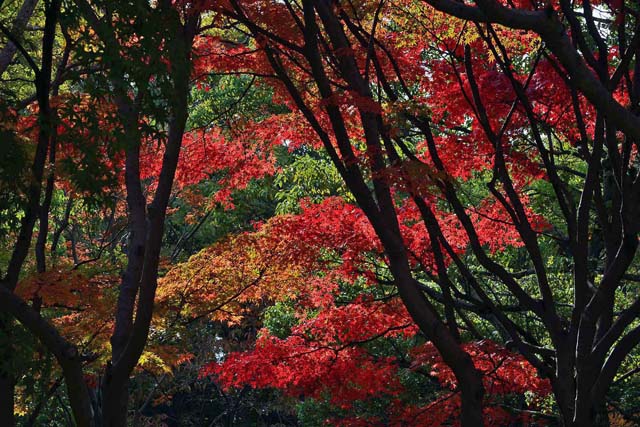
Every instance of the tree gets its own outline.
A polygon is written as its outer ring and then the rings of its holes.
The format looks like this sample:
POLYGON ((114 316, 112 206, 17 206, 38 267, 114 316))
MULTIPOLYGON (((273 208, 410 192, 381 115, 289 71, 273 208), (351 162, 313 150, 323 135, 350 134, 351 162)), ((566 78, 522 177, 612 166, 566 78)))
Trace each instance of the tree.
MULTIPOLYGON (((37 104, 39 127, 37 134, 35 153, 30 172, 25 197, 20 206, 24 211, 16 238, 16 242, 0 286, 3 292, 14 292, 31 243, 34 226, 39 216, 40 200, 46 160, 49 152, 54 153, 56 148, 49 148, 54 133, 53 116, 50 103, 54 42, 61 4, 58 0, 46 4, 44 12, 45 18, 41 47, 40 65, 22 45, 18 37, 3 25, 0 29, 10 42, 3 53, 3 73, 17 48, 34 77, 35 100, 37 104)), ((3 403, 0 412, 3 422, 10 426, 14 425, 13 408, 15 378, 11 378, 11 373, 3 372, 0 375, 0 396, 3 403)), ((33 9, 33 4, 26 2, 23 10, 19 11, 14 21, 13 30, 19 33, 23 30, 26 22, 33 9)), ((3 317, 0 321, 0 327, 5 333, 10 334, 11 320, 3 317)), ((11 132, 5 132, 9 146, 13 145, 16 152, 21 150, 11 132)), ((14 155, 5 159, 10 162, 16 159, 14 155)))
POLYGON ((564 425, 587 426, 602 423, 607 393, 625 359, 640 339, 637 327, 638 301, 625 293, 637 249, 637 167, 635 158, 638 120, 635 114, 636 10, 624 3, 599 3, 610 11, 603 20, 594 17, 594 4, 548 3, 539 10, 537 3, 505 4, 489 0, 470 5, 446 1, 404 2, 394 5, 383 2, 287 2, 276 4, 233 1, 223 7, 227 16, 244 24, 260 48, 261 67, 271 68, 290 97, 289 105, 305 116, 382 242, 401 297, 413 319, 434 344, 459 381, 467 385, 462 394, 462 425, 481 425, 483 388, 480 374, 460 343, 455 311, 468 302, 505 335, 505 339, 550 380, 564 425), (487 188, 489 202, 505 210, 523 245, 525 277, 486 250, 482 231, 471 218, 471 204, 465 199, 460 166, 468 166, 487 188), (411 271, 411 258, 397 216, 405 203, 414 203, 429 234, 435 266, 425 272, 440 291, 440 301, 422 290, 418 273, 411 271), (434 209, 445 202, 470 243, 464 257, 457 253, 434 209), (558 212, 548 230, 538 228, 527 207, 536 205, 530 191, 542 187, 558 212), (555 265, 549 265, 542 248, 551 243, 573 269, 568 297, 557 290, 555 265), (532 315, 540 327, 524 329, 517 317, 532 315), (459 162, 461 144, 471 150, 469 163, 459 162), (502 299, 489 290, 496 285, 510 296, 502 299), (515 301, 519 310, 506 310, 505 301, 515 301))
POLYGON ((61 2, 45 3, 45 36, 43 40, 43 64, 40 68, 9 31, 2 31, 20 50, 35 74, 39 116, 38 127, 38 143, 26 207, 16 247, 3 282, 3 307, 43 342, 56 357, 62 367, 75 420, 78 425, 91 425, 101 418, 104 425, 126 425, 127 386, 129 377, 144 349, 152 316, 164 222, 186 124, 191 66, 190 52, 199 21, 198 12, 174 8, 171 4, 151 5, 144 3, 123 6, 115 11, 105 7, 105 15, 99 17, 88 2, 78 1, 77 6, 92 29, 90 42, 98 46, 88 52, 101 51, 105 76, 113 92, 109 97, 102 93, 102 101, 113 104, 118 118, 111 129, 124 144, 124 182, 127 197, 129 230, 128 261, 116 306, 115 329, 112 338, 112 362, 108 364, 97 405, 92 408, 82 371, 82 357, 73 344, 63 337, 33 309, 13 293, 30 246, 33 227, 38 217, 40 221, 39 239, 36 249, 39 271, 45 271, 43 250, 47 235, 47 222, 53 186, 53 173, 48 182, 44 203, 40 202, 45 156, 50 153, 51 163, 55 162, 55 143, 49 101, 51 87, 52 49, 61 2), (150 204, 143 192, 140 169, 142 146, 150 143, 149 136, 164 146, 164 154, 150 204), (166 125, 166 135, 155 132, 150 136, 143 122, 152 118, 159 124, 166 125), (163 102, 165 110, 152 116, 148 107, 163 102), (157 31, 162 25, 172 29, 168 35, 162 36, 157 31), (168 47, 166 58, 160 50, 162 45, 168 47), (145 43, 140 47, 135 42, 143 39, 145 43), (148 56, 133 57, 141 53, 148 56))
MULTIPOLYGON (((168 273, 164 280, 181 288, 172 295, 182 295, 186 315, 200 317, 196 306, 218 319, 236 322, 247 312, 254 313, 256 304, 275 303, 264 312, 264 325, 252 349, 228 354, 223 362, 214 361, 202 369, 202 374, 215 378, 225 389, 274 388, 308 408, 324 423, 343 425, 445 425, 459 416, 461 388, 432 345, 425 343, 398 298, 389 280, 381 249, 372 238, 374 233, 362 212, 352 205, 330 198, 316 205, 303 202, 300 214, 273 217, 257 231, 233 242, 234 252, 218 247, 207 249, 168 273), (218 264, 229 265, 227 255, 254 274, 239 279, 219 271, 218 264), (247 251, 257 260, 266 259, 268 267, 256 268, 238 258, 248 243, 247 251), (434 387, 429 381, 442 383, 442 388, 434 387)), ((506 425, 533 413, 521 401, 515 409, 505 404, 514 395, 529 393, 541 400, 550 393, 549 381, 536 378, 535 369, 521 357, 489 341, 465 344, 465 349, 472 354, 475 366, 486 375, 484 381, 490 397, 483 408, 484 417, 494 425, 506 425), (513 413, 506 412, 502 405, 509 407, 513 413)), ((423 237, 416 236, 413 248, 418 250, 423 237)), ((403 225, 411 222, 403 217, 403 225)))
MULTIPOLYGON (((162 368, 193 357, 183 334, 214 335, 209 354, 228 357, 204 370, 221 384, 208 383, 226 400, 226 387, 251 385, 273 388, 263 396, 308 397, 300 406, 354 426, 358 417, 373 423, 414 422, 427 412, 438 417, 423 422, 446 423, 454 412, 464 427, 511 421, 504 407, 528 411, 536 405, 517 396, 526 390, 542 398, 552 391, 557 417, 566 426, 606 425, 612 409, 630 419, 627 384, 635 384, 640 302, 637 292, 638 198, 638 11, 632 2, 522 2, 426 0, 380 1, 138 1, 119 3, 81 0, 25 2, 0 5, 1 134, 4 140, 0 170, 0 239, 9 250, 0 252, 6 270, 0 288, 0 337, 8 342, 0 375, 0 421, 12 426, 16 385, 28 384, 41 402, 63 385, 77 425, 126 425, 129 392, 149 381, 134 368, 162 368), (81 336, 100 324, 113 325, 113 331, 100 330, 92 348, 81 336), (19 369, 10 365, 36 345, 40 350, 19 369), (164 266, 184 258, 204 245, 212 245, 162 275, 164 266), (412 402, 405 377, 424 390, 412 402), (245 113, 236 108, 259 91, 245 113), (312 370, 325 384, 304 381, 312 370), (444 400, 450 413, 430 411, 444 400), (267 379, 248 362, 275 374, 267 379), (104 265, 122 269, 121 281, 104 265), (76 329, 63 321, 77 318, 76 329), (299 365, 287 363, 292 353, 299 365)), ((227 415, 251 405, 233 404, 227 415)), ((146 409, 159 380, 141 405, 146 409)))

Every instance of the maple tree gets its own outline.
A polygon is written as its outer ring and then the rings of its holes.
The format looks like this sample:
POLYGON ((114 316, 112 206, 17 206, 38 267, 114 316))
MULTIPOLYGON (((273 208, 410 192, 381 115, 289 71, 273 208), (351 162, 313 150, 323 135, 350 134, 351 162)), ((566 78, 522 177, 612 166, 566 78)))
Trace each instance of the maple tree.
MULTIPOLYGON (((100 51, 106 68, 105 80, 114 86, 113 95, 101 99, 115 108, 104 108, 106 116, 98 117, 98 125, 108 126, 107 118, 117 116, 110 130, 124 140, 124 186, 126 191, 129 240, 128 260, 119 290, 113 333, 111 338, 112 362, 107 363, 107 371, 101 384, 100 406, 92 408, 89 391, 83 377, 82 356, 73 344, 39 316, 37 307, 29 307, 11 292, 15 288, 29 248, 33 226, 38 218, 40 226, 36 247, 37 271, 45 273, 44 248, 48 232, 47 220, 55 181, 53 171, 48 175, 43 204, 40 200, 45 159, 48 153, 50 163, 55 164, 58 130, 54 125, 49 101, 51 84, 52 50, 56 35, 61 2, 45 4, 47 36, 43 41, 43 65, 39 68, 15 35, 8 31, 2 31, 19 49, 35 73, 39 115, 37 124, 38 145, 29 192, 29 203, 25 210, 18 242, 3 282, 5 309, 9 311, 40 339, 56 357, 62 368, 75 421, 80 425, 92 425, 96 418, 104 418, 103 425, 123 425, 126 421, 127 386, 129 377, 144 349, 151 319, 164 221, 186 123, 190 65, 190 47, 197 22, 197 15, 186 16, 183 23, 178 11, 169 6, 168 13, 157 16, 156 9, 146 6, 147 16, 142 18, 139 10, 120 8, 112 22, 106 22, 94 12, 93 6, 86 2, 78 2, 77 7, 91 27, 89 36, 96 49, 87 49, 90 54, 100 51), (147 211, 147 199, 143 193, 140 168, 141 146, 150 138, 161 136, 156 133, 147 136, 143 126, 143 100, 150 105, 158 101, 149 99, 148 92, 156 81, 165 94, 169 119, 157 114, 155 119, 167 124, 166 141, 162 135, 157 143, 166 145, 158 180, 147 211), (143 34, 135 34, 135 18, 160 21, 177 29, 168 37, 162 37, 148 24, 140 30, 143 34), (141 62, 132 60, 138 48, 146 49, 151 56, 141 62), (162 44, 173 47, 163 62, 159 54, 162 44), (132 95, 129 77, 136 79, 138 95, 132 95), (144 38, 145 46, 135 44, 144 38), (115 409, 124 404, 125 410, 115 409), (117 29, 110 26, 119 23, 117 29), (141 73, 141 65, 147 67, 141 73)), ((6 416, 8 425, 13 425, 13 408, 6 416)), ((61 67, 65 68, 71 52, 67 51, 61 67)), ((68 126, 72 132, 77 129, 71 121, 76 117, 71 116, 68 126)), ((80 49, 73 59, 84 60, 80 49)), ((98 139, 98 135, 83 135, 79 137, 98 139)), ((61 28, 66 29, 65 22, 60 21, 61 28)))
POLYGON ((256 57, 272 69, 290 97, 290 107, 303 113, 381 240, 402 299, 412 317, 434 344, 462 384, 462 425, 482 425, 483 377, 461 344, 455 312, 457 295, 488 311, 509 340, 551 383, 565 425, 590 425, 602 422, 605 396, 624 360, 637 344, 637 301, 624 297, 625 273, 632 268, 637 246, 637 231, 632 224, 636 213, 635 129, 633 63, 637 50, 629 41, 635 32, 635 10, 625 4, 598 4, 546 3, 505 4, 489 0, 468 4, 444 1, 403 2, 399 5, 361 2, 348 4, 323 2, 246 3, 231 1, 224 13, 247 26, 261 50, 256 57), (474 223, 463 190, 470 172, 485 182, 489 199, 505 210, 523 248, 536 290, 522 285, 516 272, 488 252, 482 241, 483 230, 474 223), (573 264, 571 300, 554 292, 552 270, 540 251, 546 235, 526 207, 532 203, 528 191, 541 181, 549 184, 544 188, 559 210, 551 237, 565 243, 561 249, 573 264), (425 268, 441 292, 442 299, 426 297, 412 268, 412 256, 400 225, 398 191, 417 209, 430 238, 436 268, 425 268), (487 283, 499 283, 523 311, 535 317, 544 329, 542 336, 520 327, 502 307, 503 302, 487 292, 487 283), (452 224, 464 229, 471 255, 491 279, 477 273, 460 255, 445 231, 452 224), (592 11, 597 7, 612 7, 604 36, 592 11), (438 199, 446 202, 456 221, 445 223, 437 217, 438 199), (469 289, 457 287, 448 265, 454 265, 469 289), (471 161, 457 161, 461 145, 470 151, 471 161), (617 301, 625 304, 622 312, 616 310, 617 301), (443 317, 433 303, 442 303, 443 317))
POLYGON ((567 426, 593 426, 637 419, 632 390, 636 386, 639 300, 637 295, 638 137, 638 6, 626 1, 556 2, 476 0, 330 1, 251 0, 126 2, 26 0, 0 4, 1 81, 0 130, 5 141, 0 172, 0 237, 4 245, 0 330, 6 364, 0 371, 0 423, 15 425, 15 407, 30 409, 19 421, 32 426, 46 411, 50 396, 61 396, 71 409, 66 423, 120 426, 164 405, 152 396, 179 389, 179 380, 212 386, 225 405, 212 420, 231 419, 264 398, 306 423, 349 425, 493 425, 558 423, 567 426))
MULTIPOLYGON (((427 351, 416 342, 399 351, 399 355, 383 356, 362 345, 377 345, 389 338, 415 339, 417 330, 395 295, 387 295, 389 284, 380 276, 385 269, 381 249, 372 239, 372 230, 361 211, 339 200, 328 199, 318 205, 303 202, 300 214, 276 217, 260 227, 251 240, 233 241, 237 250, 225 252, 236 260, 240 248, 250 242, 254 256, 267 256, 269 268, 284 270, 274 275, 271 270, 256 268, 251 276, 242 280, 221 273, 215 265, 222 261, 229 265, 219 247, 208 249, 194 256, 185 264, 169 272, 163 280, 179 284, 181 291, 170 293, 179 295, 187 316, 201 317, 193 308, 195 302, 210 298, 217 315, 208 302, 200 308, 210 315, 234 323, 240 322, 247 307, 254 313, 251 302, 259 301, 287 305, 294 301, 294 325, 281 326, 276 319, 264 321, 272 325, 260 332, 254 350, 229 355, 223 363, 213 362, 202 370, 202 375, 211 375, 227 387, 277 388, 292 397, 299 396, 320 401, 328 394, 330 404, 340 409, 329 417, 333 423, 356 426, 356 418, 370 426, 383 422, 373 414, 357 413, 357 404, 370 399, 391 399, 384 408, 393 425, 407 423, 438 425, 456 417, 459 412, 458 390, 450 370, 442 373, 441 381, 455 389, 451 395, 446 394, 429 405, 406 401, 407 391, 401 381, 402 363, 397 359, 415 357, 412 370, 428 362, 437 370, 442 363, 434 349, 427 351), (226 294, 211 293, 207 281, 226 294), (271 287, 272 277, 280 278, 278 287, 271 287), (286 273, 296 273, 289 284, 286 273), (380 258, 377 263, 372 262, 371 255, 380 258), (381 286, 386 289, 382 295, 377 295, 381 286), (446 407, 440 404, 441 400, 450 402, 446 407), (268 249, 275 243, 278 251, 268 249), (254 238, 266 241, 258 245, 254 238), (229 298, 227 293, 235 293, 235 298, 229 298)), ((486 379, 493 396, 516 393, 528 386, 528 390, 545 396, 551 391, 546 380, 535 386, 534 368, 524 360, 491 343, 479 343, 477 364, 488 363, 495 356, 494 364, 481 366, 484 372, 495 368, 502 380, 490 376, 486 379)), ((519 417, 487 405, 485 417, 497 423, 512 421, 519 417)))
MULTIPOLYGON (((253 177, 270 173, 271 163, 249 148, 247 138, 255 141, 256 126, 246 125, 246 133, 228 138, 216 132, 185 132, 190 91, 190 44, 200 27, 199 13, 184 5, 123 5, 114 9, 99 4, 80 1, 73 4, 47 3, 44 11, 49 14, 46 29, 44 62, 50 69, 54 47, 64 46, 55 81, 43 88, 36 86, 42 97, 35 107, 32 100, 21 100, 22 106, 3 115, 3 130, 16 146, 14 158, 6 159, 7 166, 22 156, 18 142, 39 141, 33 177, 26 177, 27 208, 19 199, 9 208, 21 213, 22 225, 3 285, 3 308, 17 318, 55 356, 63 371, 43 398, 65 383, 75 422, 80 425, 124 425, 127 421, 128 381, 136 364, 150 370, 154 363, 166 371, 185 357, 176 348, 153 344, 144 350, 148 337, 156 291, 165 217, 171 195, 220 171, 225 171, 218 193, 210 202, 230 205, 231 188, 245 188, 253 177), (44 249, 49 242, 49 220, 59 195, 67 202, 59 227, 53 232, 50 254, 44 249), (39 227, 35 251, 36 271, 27 257, 33 228, 37 220, 39 227), (65 237, 71 253, 60 256, 59 241, 71 221, 74 226, 65 237), (104 222, 90 218, 97 213, 96 204, 111 209, 104 222), (158 33, 164 24, 174 29, 169 35, 158 33), (71 16, 59 19, 62 6, 71 16), (89 76, 88 70, 97 67, 100 72, 89 76), (88 210, 77 208, 79 198, 88 210), (229 153, 232 143, 238 148, 229 153), (46 263, 49 254, 53 265, 46 263)), ((2 370, 2 423, 14 425, 14 394, 17 380, 12 368, 2 370)), ((12 42, 38 79, 46 78, 21 40, 21 11, 13 32, 3 28, 4 35, 12 42)), ((12 72, 22 72, 21 63, 8 58, 12 72)), ((29 418, 31 424, 43 406, 40 401, 29 418)), ((6 342, 11 342, 8 324, 6 342)))

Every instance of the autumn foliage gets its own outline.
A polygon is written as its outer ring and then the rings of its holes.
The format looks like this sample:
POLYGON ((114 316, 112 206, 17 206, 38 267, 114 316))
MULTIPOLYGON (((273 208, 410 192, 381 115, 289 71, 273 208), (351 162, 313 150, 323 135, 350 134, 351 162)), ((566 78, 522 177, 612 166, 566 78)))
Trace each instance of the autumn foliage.
POLYGON ((637 422, 640 300, 637 293, 640 202, 640 38, 638 5, 623 0, 563 1, 444 0, 356 1, 189 0, 112 2, 93 0, 0 2, 0 136, 3 140, 0 163, 0 308, 0 398, 0 423, 121 426, 168 423, 335 426, 540 426, 589 427, 637 422))

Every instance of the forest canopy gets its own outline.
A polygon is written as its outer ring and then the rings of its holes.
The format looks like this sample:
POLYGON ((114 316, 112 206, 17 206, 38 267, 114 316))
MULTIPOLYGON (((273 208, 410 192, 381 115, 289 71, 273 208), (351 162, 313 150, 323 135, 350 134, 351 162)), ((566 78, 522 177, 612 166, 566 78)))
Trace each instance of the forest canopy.
POLYGON ((0 425, 106 427, 143 426, 463 426, 629 427, 640 424, 640 267, 638 251, 640 203, 640 7, 632 0, 45 0, 0 0, 0 425))

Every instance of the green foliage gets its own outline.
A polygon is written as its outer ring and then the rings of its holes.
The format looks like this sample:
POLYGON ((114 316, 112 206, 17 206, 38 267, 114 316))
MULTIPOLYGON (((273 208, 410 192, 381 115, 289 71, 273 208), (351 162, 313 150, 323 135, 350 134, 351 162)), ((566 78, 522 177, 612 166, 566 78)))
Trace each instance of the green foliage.
POLYGON ((272 335, 282 339, 288 337, 291 333, 291 328, 297 324, 298 320, 295 314, 295 310, 291 303, 278 302, 274 305, 269 307, 264 311, 263 324, 265 328, 267 328, 272 335))
POLYGON ((26 169, 29 156, 27 152, 27 147, 11 130, 0 128, 0 171, 0 239, 4 238, 9 232, 16 229, 18 225, 20 217, 19 213, 23 206, 25 193, 27 185, 24 173, 26 169))
POLYGON ((349 194, 345 188, 342 179, 326 154, 314 151, 304 150, 300 153, 294 153, 283 167, 281 173, 276 176, 274 183, 278 190, 276 196, 278 203, 276 214, 295 213, 299 212, 299 200, 304 199, 316 204, 330 196, 343 196, 346 200, 350 200, 349 194))
POLYGON ((192 103, 188 126, 192 129, 206 129, 213 126, 227 127, 236 120, 248 118, 255 121, 259 121, 274 114, 285 112, 283 106, 272 103, 272 89, 268 86, 258 82, 251 76, 238 76, 210 75, 203 86, 194 88, 192 92, 192 103))
MULTIPOLYGON (((181 258, 190 256, 199 250, 233 233, 237 233, 251 229, 256 222, 264 221, 273 215, 276 207, 274 186, 269 184, 273 179, 268 177, 261 180, 251 182, 246 189, 234 192, 233 196, 234 208, 230 210, 220 206, 210 207, 194 216, 194 207, 186 200, 177 197, 172 208, 177 209, 167 220, 168 224, 166 231, 166 249, 175 254, 177 248, 182 254, 181 258)), ((198 183, 196 190, 207 199, 219 189, 215 179, 198 183)))

